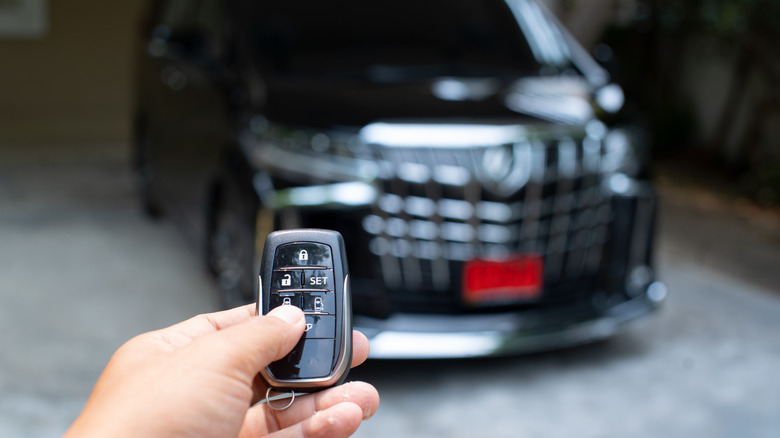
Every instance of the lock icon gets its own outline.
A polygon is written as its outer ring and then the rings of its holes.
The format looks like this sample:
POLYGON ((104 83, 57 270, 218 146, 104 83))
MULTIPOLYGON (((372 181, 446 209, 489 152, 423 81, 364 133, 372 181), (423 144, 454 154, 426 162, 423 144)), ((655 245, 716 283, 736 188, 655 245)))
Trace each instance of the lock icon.
POLYGON ((281 286, 291 286, 291 275, 289 274, 285 274, 281 281, 281 286))
POLYGON ((290 297, 285 297, 283 300, 283 305, 292 305, 292 302, 290 297))
POLYGON ((302 261, 307 261, 308 259, 308 252, 305 250, 301 250, 299 254, 299 260, 302 261))

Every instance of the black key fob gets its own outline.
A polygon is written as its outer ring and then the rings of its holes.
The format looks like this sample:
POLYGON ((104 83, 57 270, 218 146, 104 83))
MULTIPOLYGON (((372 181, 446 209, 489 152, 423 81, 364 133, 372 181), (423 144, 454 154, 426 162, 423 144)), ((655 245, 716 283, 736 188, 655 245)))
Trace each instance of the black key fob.
POLYGON ((352 351, 352 318, 348 269, 344 242, 342 236, 336 231, 317 229, 296 229, 272 232, 268 235, 264 247, 258 287, 257 313, 264 315, 277 306, 293 305, 301 308, 305 312, 306 330, 290 354, 266 367, 261 374, 267 385, 277 390, 288 390, 298 392, 313 392, 343 383, 351 367, 352 351))

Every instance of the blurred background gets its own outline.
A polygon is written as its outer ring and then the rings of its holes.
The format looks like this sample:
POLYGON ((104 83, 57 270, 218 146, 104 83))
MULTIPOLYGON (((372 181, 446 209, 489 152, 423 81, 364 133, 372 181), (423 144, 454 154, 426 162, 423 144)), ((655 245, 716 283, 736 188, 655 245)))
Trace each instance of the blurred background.
MULTIPOLYGON (((384 398, 378 415, 362 426, 357 436, 643 436, 776 437, 780 429, 780 384, 772 376, 780 365, 780 229, 780 54, 780 2, 773 0, 654 0, 547 0, 547 4, 578 39, 624 86, 631 115, 639 118, 651 135, 651 155, 661 201, 657 258, 659 275, 669 288, 670 297, 658 314, 609 341, 562 351, 509 358, 450 361, 377 361, 366 364, 352 376, 376 384, 384 398)), ((140 212, 130 170, 133 43, 141 27, 142 0, 104 2, 95 0, 0 0, 0 436, 36 436, 60 435, 79 412, 110 353, 131 336, 219 308, 214 282, 189 244, 171 221, 149 222, 140 212)))

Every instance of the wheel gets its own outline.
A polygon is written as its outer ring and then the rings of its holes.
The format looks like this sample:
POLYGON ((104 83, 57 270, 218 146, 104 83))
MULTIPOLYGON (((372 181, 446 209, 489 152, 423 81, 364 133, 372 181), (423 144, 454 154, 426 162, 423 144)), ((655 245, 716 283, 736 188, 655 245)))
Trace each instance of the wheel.
POLYGON ((132 150, 133 164, 133 172, 136 188, 138 192, 143 212, 148 217, 154 219, 158 219, 162 216, 162 212, 159 201, 156 195, 154 183, 154 173, 150 158, 150 144, 147 125, 140 117, 134 127, 133 152, 132 150))
POLYGON ((257 214, 256 207, 250 202, 241 202, 241 197, 231 190, 220 190, 214 199, 208 237, 207 260, 209 268, 216 278, 222 306, 226 309, 249 303, 254 301, 257 276, 255 269, 255 225, 257 214))

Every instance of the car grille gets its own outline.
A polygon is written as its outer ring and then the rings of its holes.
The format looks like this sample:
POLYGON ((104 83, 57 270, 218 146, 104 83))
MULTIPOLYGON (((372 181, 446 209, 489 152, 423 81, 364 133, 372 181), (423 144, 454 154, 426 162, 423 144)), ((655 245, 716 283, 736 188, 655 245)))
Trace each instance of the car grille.
POLYGON ((498 257, 519 253, 540 254, 544 259, 545 300, 582 292, 583 284, 595 278, 607 240, 612 213, 609 195, 601 190, 603 149, 600 141, 587 137, 579 140, 569 138, 553 141, 529 141, 511 145, 477 148, 407 147, 374 146, 380 169, 379 194, 370 214, 362 220, 362 228, 368 235, 369 249, 379 259, 376 268, 391 297, 418 300, 442 299, 459 300, 462 263, 476 257, 498 257))

